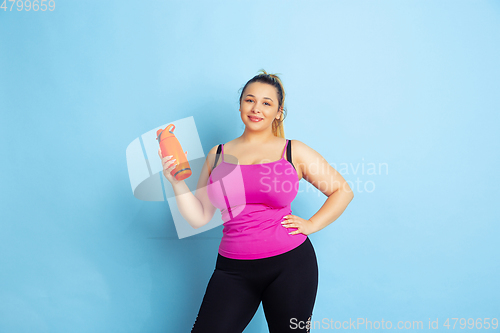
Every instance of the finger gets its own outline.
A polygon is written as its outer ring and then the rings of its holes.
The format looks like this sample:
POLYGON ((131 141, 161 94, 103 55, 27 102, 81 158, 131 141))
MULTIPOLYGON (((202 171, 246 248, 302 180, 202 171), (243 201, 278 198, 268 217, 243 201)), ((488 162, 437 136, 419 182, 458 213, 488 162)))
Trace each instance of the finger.
POLYGON ((166 157, 162 159, 163 166, 166 167, 171 165, 171 163, 174 163, 175 159, 169 160, 169 157, 166 157))
POLYGON ((173 156, 171 154, 170 156, 166 156, 162 158, 162 162, 165 163, 169 161, 173 156))

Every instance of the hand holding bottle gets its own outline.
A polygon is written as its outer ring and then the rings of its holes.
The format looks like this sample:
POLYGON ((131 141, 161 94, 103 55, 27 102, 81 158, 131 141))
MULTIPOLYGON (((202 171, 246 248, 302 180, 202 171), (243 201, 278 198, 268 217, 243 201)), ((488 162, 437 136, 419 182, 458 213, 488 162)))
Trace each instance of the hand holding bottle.
MULTIPOLYGON (((157 129, 157 139, 160 147, 159 154, 165 171, 165 163, 169 162, 167 168, 171 173, 175 180, 183 180, 191 176, 192 172, 191 168, 187 159, 187 152, 184 152, 182 147, 179 141, 174 134, 175 126, 174 124, 170 124, 164 129, 157 129), (164 157, 169 157, 164 163, 163 161, 164 157), (173 156, 175 159, 171 160, 173 156)), ((170 177, 166 177, 173 185, 179 182, 173 182, 170 177)))
MULTIPOLYGON (((176 158, 175 160, 172 156, 166 156, 162 158, 161 148, 158 149, 158 154, 161 160, 163 169, 163 173, 165 177, 172 185, 174 185, 181 182, 171 175, 172 170, 177 166, 176 158)), ((187 159, 187 150, 185 153, 187 159)))

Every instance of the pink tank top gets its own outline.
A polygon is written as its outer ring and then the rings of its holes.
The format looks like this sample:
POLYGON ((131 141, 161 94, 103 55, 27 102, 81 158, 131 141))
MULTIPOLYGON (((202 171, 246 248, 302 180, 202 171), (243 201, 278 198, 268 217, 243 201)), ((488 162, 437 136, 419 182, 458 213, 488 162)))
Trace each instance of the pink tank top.
POLYGON ((213 169, 207 183, 207 192, 210 200, 215 207, 220 209, 224 227, 222 239, 218 251, 220 255, 234 259, 255 259, 264 258, 281 254, 293 249, 303 243, 308 236, 301 234, 289 235, 296 228, 286 228, 281 225, 284 216, 291 214, 291 203, 298 193, 299 182, 297 173, 293 165, 284 158, 289 139, 287 140, 282 158, 275 162, 251 165, 239 165, 225 162, 222 144, 222 162, 213 169))

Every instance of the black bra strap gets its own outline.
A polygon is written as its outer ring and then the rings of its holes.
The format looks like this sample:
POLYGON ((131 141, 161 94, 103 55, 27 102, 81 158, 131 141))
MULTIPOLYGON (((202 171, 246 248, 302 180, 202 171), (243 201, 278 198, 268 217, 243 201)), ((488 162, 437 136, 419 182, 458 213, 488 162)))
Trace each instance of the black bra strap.
POLYGON ((295 169, 296 169, 292 162, 291 147, 291 140, 288 140, 287 149, 287 159, 294 168, 295 169))
MULTIPOLYGON (((292 162, 291 147, 291 140, 288 140, 287 149, 287 159, 292 165, 295 169, 295 167, 292 162)), ((221 152, 222 146, 222 144, 219 144, 216 154, 216 156, 213 168, 212 167, 212 171, 216 166, 221 152)))
POLYGON ((212 169, 213 170, 217 164, 217 162, 219 158, 221 152, 222 144, 219 144, 216 154, 215 162, 214 165, 212 169))

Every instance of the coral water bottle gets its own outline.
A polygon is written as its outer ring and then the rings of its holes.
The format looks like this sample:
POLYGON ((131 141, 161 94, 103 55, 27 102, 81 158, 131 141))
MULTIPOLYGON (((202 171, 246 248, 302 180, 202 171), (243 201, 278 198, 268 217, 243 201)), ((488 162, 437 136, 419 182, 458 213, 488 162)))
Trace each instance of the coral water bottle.
POLYGON ((175 128, 175 124, 169 124, 164 130, 160 129, 157 132, 157 139, 159 143, 161 149, 162 157, 169 156, 173 156, 177 162, 177 166, 171 171, 171 175, 176 179, 180 181, 189 177, 192 173, 191 169, 186 157, 183 149, 178 140, 175 136, 173 132, 175 128))

